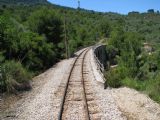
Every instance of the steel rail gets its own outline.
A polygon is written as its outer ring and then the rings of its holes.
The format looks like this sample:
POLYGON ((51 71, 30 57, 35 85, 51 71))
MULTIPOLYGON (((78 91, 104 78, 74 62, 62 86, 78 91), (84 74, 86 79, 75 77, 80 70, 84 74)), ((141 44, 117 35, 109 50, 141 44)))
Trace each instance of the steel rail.
POLYGON ((88 49, 84 55, 82 62, 82 81, 84 94, 85 104, 86 108, 87 120, 88 120, 92 119, 90 117, 89 110, 88 106, 86 92, 85 83, 84 79, 85 81, 84 75, 83 71, 84 73, 84 62, 86 55, 90 49, 88 49))
MULTIPOLYGON (((59 113, 58 118, 58 120, 62 120, 62 117, 64 109, 65 100, 67 93, 68 88, 70 79, 74 68, 77 61, 84 52, 86 51, 86 52, 83 57, 82 63, 82 67, 83 66, 84 58, 89 49, 89 47, 87 50, 87 48, 84 50, 79 54, 74 62, 69 74, 66 85, 63 96, 61 104, 59 113)), ((85 93, 84 92, 85 98, 85 99, 86 112, 88 112, 86 114, 87 120, 90 120, 90 118, 89 114, 87 101, 85 93)), ((83 71, 82 72, 82 76, 83 88, 83 92, 85 90, 84 85, 83 71)), ((81 68, 83 69, 83 67, 81 68)))

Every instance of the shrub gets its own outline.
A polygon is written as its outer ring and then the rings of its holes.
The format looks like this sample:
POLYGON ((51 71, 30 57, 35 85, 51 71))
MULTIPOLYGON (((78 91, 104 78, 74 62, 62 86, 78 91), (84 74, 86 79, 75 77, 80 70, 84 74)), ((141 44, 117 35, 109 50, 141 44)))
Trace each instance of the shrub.
POLYGON ((125 86, 136 89, 137 90, 145 90, 146 87, 144 82, 131 78, 126 78, 122 80, 121 83, 124 87, 125 86))
POLYGON ((160 79, 158 75, 156 78, 148 81, 146 87, 147 85, 146 90, 147 93, 150 97, 151 98, 156 101, 160 103, 160 79))
POLYGON ((0 79, 0 83, 2 90, 3 93, 5 91, 10 92, 14 92, 23 90, 27 90, 31 89, 30 81, 31 79, 31 75, 27 70, 23 68, 22 64, 19 62, 12 61, 8 61, 4 63, 1 68, 2 76, 0 79))
POLYGON ((105 77, 106 79, 107 77, 106 84, 105 82, 106 86, 108 86, 116 88, 121 86, 122 84, 121 85, 121 80, 125 78, 126 74, 126 68, 124 67, 120 67, 118 66, 117 68, 113 68, 113 69, 106 72, 105 77))

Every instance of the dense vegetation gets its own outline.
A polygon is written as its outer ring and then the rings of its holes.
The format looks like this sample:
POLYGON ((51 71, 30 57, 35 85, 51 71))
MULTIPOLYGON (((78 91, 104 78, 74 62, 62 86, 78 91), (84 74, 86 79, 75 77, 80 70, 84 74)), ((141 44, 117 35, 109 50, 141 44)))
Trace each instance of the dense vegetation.
POLYGON ((6 91, 11 92, 19 90, 25 90, 31 88, 30 83, 31 77, 45 70, 53 65, 60 60, 67 57, 65 53, 65 43, 64 39, 66 34, 66 38, 68 42, 68 52, 69 56, 72 56, 73 52, 85 46, 91 45, 96 43, 99 36, 104 37, 108 35, 108 23, 104 18, 104 22, 102 22, 101 15, 93 12, 83 10, 79 10, 61 7, 53 5, 42 5, 38 4, 30 6, 22 5, 13 5, 15 6, 2 5, 0 11, 0 53, 1 71, 0 82, 1 92, 6 91), (64 30, 64 20, 66 24, 66 32, 64 30), (20 72, 22 69, 22 73, 20 72), (21 78, 22 80, 18 79, 21 78))
POLYGON ((5 5, 27 5, 40 4, 48 4, 48 1, 46 0, 0 0, 0 4, 5 5))
POLYGON ((106 71, 106 86, 108 85, 112 87, 116 87, 126 86, 140 90, 146 93, 152 98, 160 103, 160 58, 159 60, 160 51, 159 42, 160 38, 158 33, 160 32, 158 18, 160 21, 160 17, 159 13, 148 13, 150 12, 144 14, 135 13, 131 13, 127 16, 125 20, 125 24, 117 27, 113 27, 117 29, 115 29, 111 32, 109 40, 107 43, 108 45, 107 47, 109 62, 112 65, 118 65, 115 67, 111 67, 110 70, 106 71), (142 22, 137 22, 140 20, 142 22), (143 19, 144 17, 145 15, 145 19, 143 19), (132 21, 132 23, 128 22, 132 21), (152 24, 148 24, 148 22, 150 23, 152 24), (156 26, 155 24, 156 21, 156 26))
MULTIPOLYGON (((24 2, 23 1, 19 2, 19 5, 13 5, 6 3, 1 4, 0 13, 0 88, 3 88, 1 92, 15 92, 21 90, 27 90, 31 88, 30 81, 33 76, 45 70, 53 65, 60 60, 66 58, 65 49, 65 37, 67 40, 69 57, 77 50, 83 47, 98 43, 102 38, 108 38, 103 42, 107 44, 108 59, 108 63, 112 65, 118 65, 117 67, 107 70, 106 73, 107 85, 114 87, 127 86, 144 91, 155 100, 160 101, 160 86, 159 71, 160 61, 159 57, 160 51, 159 47, 160 35, 160 16, 159 11, 156 12, 152 9, 145 13, 131 12, 127 15, 122 15, 115 13, 103 13, 81 9, 75 9, 53 5, 49 4, 36 4, 36 0, 32 0, 32 5, 28 6, 29 0, 24 2), (148 48, 143 47, 145 42, 150 47, 148 48), (66 31, 64 28, 65 25, 66 31), (147 49, 151 48, 151 50, 147 49)), ((47 0, 42 0, 41 3, 45 2, 47 0)), ((5 2, 1 0, 0 3, 5 2)))

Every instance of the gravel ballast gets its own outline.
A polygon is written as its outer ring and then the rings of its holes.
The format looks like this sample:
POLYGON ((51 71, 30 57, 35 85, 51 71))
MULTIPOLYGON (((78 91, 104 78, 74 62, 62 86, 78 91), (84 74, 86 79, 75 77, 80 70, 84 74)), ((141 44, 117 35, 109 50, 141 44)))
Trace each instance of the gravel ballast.
POLYGON ((88 55, 87 56, 88 58, 86 62, 87 62, 87 67, 88 71, 90 71, 88 75, 88 79, 92 85, 92 89, 94 90, 95 96, 94 94, 96 102, 99 107, 99 108, 101 112, 101 120, 126 120, 126 118, 123 114, 118 108, 118 106, 117 106, 115 101, 111 93, 112 93, 110 89, 104 89, 104 87, 103 83, 98 82, 95 78, 96 78, 98 77, 94 77, 92 68, 96 68, 95 67, 90 65, 95 65, 90 62, 93 62, 91 59, 91 57, 94 57, 90 55, 92 55, 92 51, 89 51, 88 55))

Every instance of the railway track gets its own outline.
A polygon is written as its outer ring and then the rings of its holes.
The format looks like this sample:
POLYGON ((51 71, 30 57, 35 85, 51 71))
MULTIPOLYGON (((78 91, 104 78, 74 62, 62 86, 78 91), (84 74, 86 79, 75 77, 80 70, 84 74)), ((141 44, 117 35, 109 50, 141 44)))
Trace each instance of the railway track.
POLYGON ((59 114, 59 120, 90 120, 90 118, 88 106, 85 87, 84 73, 85 75, 83 64, 84 66, 84 60, 86 55, 90 48, 87 48, 79 54, 79 55, 76 59, 70 72, 70 74, 68 78, 67 84, 64 92, 63 99, 61 104, 61 108, 59 114))

